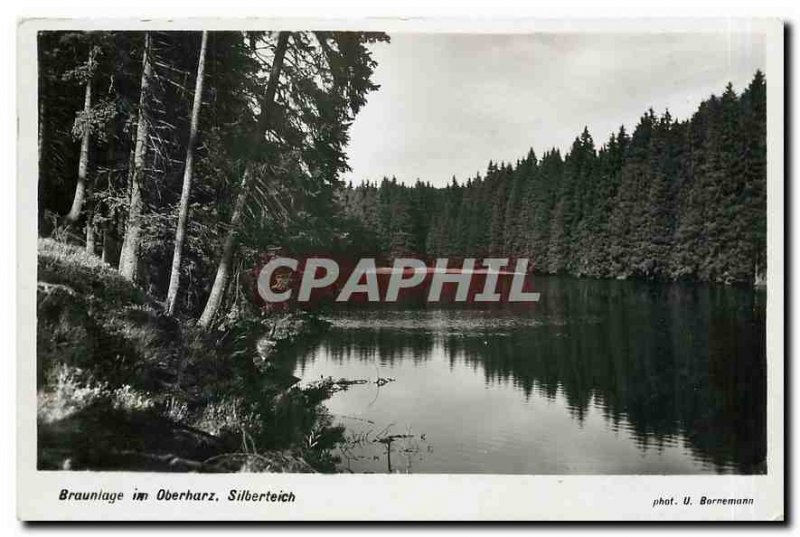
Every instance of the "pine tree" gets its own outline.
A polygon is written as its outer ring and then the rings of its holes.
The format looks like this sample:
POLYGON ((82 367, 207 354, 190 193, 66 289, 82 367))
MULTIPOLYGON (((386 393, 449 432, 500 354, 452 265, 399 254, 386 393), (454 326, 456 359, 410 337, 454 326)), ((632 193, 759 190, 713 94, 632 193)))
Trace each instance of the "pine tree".
POLYGON ((202 31, 201 39, 193 102, 185 162, 185 166, 181 196, 179 204, 177 226, 175 234, 174 249, 167 300, 167 311, 170 315, 174 314, 181 274, 181 259, 188 217, 194 160, 194 153, 198 130, 199 118, 203 92, 203 83, 208 35, 208 31, 202 31))
POLYGON ((422 234, 428 255, 528 256, 532 270, 597 277, 638 277, 650 279, 691 279, 720 282, 752 282, 763 278, 766 230, 765 159, 765 87, 763 74, 758 71, 749 87, 738 97, 729 84, 722 96, 708 98, 688 121, 676 121, 667 110, 659 118, 651 108, 644 114, 630 136, 623 125, 598 151, 586 127, 563 158, 558 150, 547 151, 537 160, 532 151, 514 165, 489 161, 484 179, 479 174, 460 185, 454 180, 442 189, 426 189, 420 181, 412 187, 383 183, 377 190, 377 197, 383 199, 384 191, 400 191, 417 204, 391 205, 392 225, 412 219, 411 229, 422 234))
POLYGON ((144 44, 142 52, 142 68, 136 137, 130 188, 130 199, 126 231, 119 263, 120 274, 128 280, 134 280, 139 260, 139 251, 142 228, 142 215, 144 204, 142 197, 142 187, 147 149, 150 121, 148 117, 149 93, 152 73, 151 54, 151 36, 148 31, 144 36, 144 44))

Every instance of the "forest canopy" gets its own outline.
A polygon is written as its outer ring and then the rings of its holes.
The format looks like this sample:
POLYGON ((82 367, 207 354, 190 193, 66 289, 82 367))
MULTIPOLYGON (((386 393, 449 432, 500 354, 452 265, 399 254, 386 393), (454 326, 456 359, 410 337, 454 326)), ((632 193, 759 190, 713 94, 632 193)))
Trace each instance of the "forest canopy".
POLYGON ((439 189, 422 180, 408 186, 393 178, 347 186, 339 178, 347 170, 348 129, 376 86, 370 44, 390 40, 384 33, 362 32, 57 32, 39 33, 39 234, 82 246, 155 297, 163 297, 167 312, 194 317, 205 329, 246 302, 248 277, 269 252, 340 252, 396 257, 529 257, 532 271, 580 276, 745 283, 763 283, 766 261, 766 87, 761 71, 739 95, 731 86, 701 103, 691 118, 680 120, 648 109, 630 133, 623 126, 599 147, 585 128, 565 154, 554 148, 538 156, 532 150, 515 162, 490 162, 485 172, 439 189))
POLYGON ((766 266, 766 88, 764 75, 759 70, 745 90, 737 95, 730 83, 720 96, 710 96, 688 120, 677 120, 667 111, 659 116, 651 109, 645 112, 631 133, 623 126, 599 147, 585 128, 565 154, 554 148, 537 157, 533 150, 515 162, 489 162, 486 172, 438 189, 419 179, 413 186, 400 183, 393 177, 346 188, 340 198, 349 216, 361 223, 373 246, 394 255, 528 257, 534 270, 546 273, 566 273, 578 276, 702 281, 751 284, 763 282, 766 266))
POLYGON ((339 187, 339 174, 348 169, 346 155, 349 127, 370 93, 378 88, 371 80, 375 65, 368 44, 388 40, 386 34, 365 32, 57 32, 41 32, 38 37, 39 84, 39 234, 84 246, 155 297, 165 297, 167 310, 199 318, 200 326, 207 327, 241 301, 240 279, 263 251, 293 244, 329 244, 335 231, 334 191, 339 187))

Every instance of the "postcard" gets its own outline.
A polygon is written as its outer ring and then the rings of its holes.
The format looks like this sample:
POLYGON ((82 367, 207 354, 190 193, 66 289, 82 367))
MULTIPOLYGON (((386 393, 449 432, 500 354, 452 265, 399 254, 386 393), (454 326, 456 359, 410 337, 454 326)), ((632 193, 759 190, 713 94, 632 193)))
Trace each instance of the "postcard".
POLYGON ((171 20, 31 19, 18 23, 18 514, 22 520, 443 521, 639 520, 780 521, 784 519, 784 27, 779 20, 186 19, 171 20))

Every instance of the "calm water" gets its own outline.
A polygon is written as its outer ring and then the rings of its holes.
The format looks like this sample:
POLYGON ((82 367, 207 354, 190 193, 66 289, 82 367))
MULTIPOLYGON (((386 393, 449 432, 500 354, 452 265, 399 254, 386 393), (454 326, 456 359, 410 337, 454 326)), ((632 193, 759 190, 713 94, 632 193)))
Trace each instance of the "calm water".
POLYGON ((334 394, 326 404, 336 423, 346 427, 348 441, 339 451, 342 471, 370 472, 545 474, 630 474, 761 473, 765 471, 765 294, 748 290, 692 285, 539 277, 535 283, 543 298, 533 308, 513 310, 437 309, 354 310, 332 313, 333 328, 319 344, 303 352, 289 365, 304 384, 325 377, 367 381, 334 394), (374 382, 379 378, 394 379, 382 386, 374 382))

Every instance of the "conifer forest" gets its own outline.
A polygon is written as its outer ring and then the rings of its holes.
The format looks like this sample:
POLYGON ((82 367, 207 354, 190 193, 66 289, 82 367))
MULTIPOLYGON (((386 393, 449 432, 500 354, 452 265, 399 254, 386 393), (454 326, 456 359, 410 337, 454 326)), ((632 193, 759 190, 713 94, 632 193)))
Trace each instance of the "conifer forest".
MULTIPOLYGON (((64 470, 500 473, 765 473, 766 460, 767 74, 748 67, 749 84, 721 86, 679 118, 657 101, 642 106, 637 124, 620 125, 611 133, 577 129, 568 149, 546 139, 518 141, 523 151, 512 160, 486 149, 484 168, 467 177, 352 177, 350 149, 353 126, 381 89, 377 49, 395 46, 386 33, 346 31, 58 31, 38 32, 38 131, 37 412, 39 469, 64 470), (528 310, 397 306, 379 309, 273 310, 258 299, 257 268, 276 255, 379 259, 379 267, 398 259, 524 258, 542 300, 528 310)), ((521 121, 538 115, 533 107, 517 111, 521 121)))

